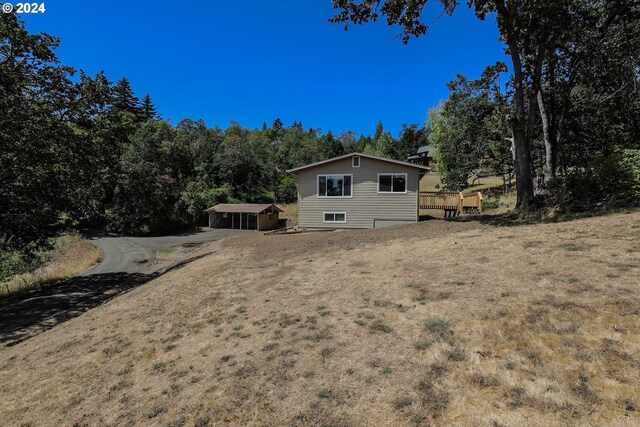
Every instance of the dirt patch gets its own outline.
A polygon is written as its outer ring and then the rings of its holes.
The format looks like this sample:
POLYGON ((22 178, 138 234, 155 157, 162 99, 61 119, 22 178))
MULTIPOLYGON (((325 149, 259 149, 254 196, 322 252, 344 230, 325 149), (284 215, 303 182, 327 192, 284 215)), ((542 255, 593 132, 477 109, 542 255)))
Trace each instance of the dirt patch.
MULTIPOLYGON (((399 241, 413 242, 437 238, 467 231, 476 230, 480 233, 483 229, 493 228, 489 225, 471 221, 460 222, 435 219, 430 220, 406 226, 377 229, 351 230, 337 230, 333 232, 319 233, 306 233, 290 235, 276 235, 264 236, 260 234, 251 234, 228 240, 224 243, 225 247, 244 249, 251 249, 253 256, 257 259, 276 261, 286 260, 293 256, 306 256, 320 252, 343 250, 351 251, 364 249, 370 246, 395 243, 399 241)), ((459 242, 453 241, 454 246, 465 241, 461 238, 459 242)))

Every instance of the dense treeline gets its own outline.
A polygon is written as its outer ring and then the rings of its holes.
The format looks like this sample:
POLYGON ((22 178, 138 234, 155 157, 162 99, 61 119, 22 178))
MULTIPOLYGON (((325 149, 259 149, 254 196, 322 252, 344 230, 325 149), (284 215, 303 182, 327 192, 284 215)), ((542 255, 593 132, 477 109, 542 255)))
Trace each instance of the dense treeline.
MULTIPOLYGON (((467 176, 480 169, 492 167, 499 172, 512 173, 516 179, 517 206, 523 210, 536 209, 541 203, 566 207, 637 203, 640 193, 640 156, 638 152, 640 133, 640 5, 637 1, 605 0, 470 0, 466 4, 480 20, 494 20, 509 61, 509 77, 505 92, 496 79, 508 66, 502 63, 489 67, 478 81, 469 81, 462 75, 450 83, 451 96, 440 108, 431 114, 429 126, 438 145, 447 184, 455 189, 465 185, 467 176), (510 169, 504 162, 509 150, 512 154, 510 169), (545 181, 543 192, 535 193, 536 185, 545 181), (511 146, 504 144, 505 138, 510 140, 511 146)), ((398 25, 401 29, 400 37, 405 44, 412 38, 426 34, 429 20, 425 18, 428 0, 331 0, 337 12, 330 20, 348 25, 377 21, 384 16, 388 25, 398 25)), ((438 0, 443 14, 452 15, 461 4, 455 0, 438 0)))
POLYGON ((259 129, 248 129, 235 122, 225 129, 207 127, 203 121, 186 119, 175 125, 163 120, 148 93, 139 100, 126 77, 112 83, 103 72, 90 76, 59 63, 54 52, 60 41, 46 34, 29 34, 16 14, 0 14, 0 229, 0 260, 6 266, 16 253, 32 253, 60 225, 106 229, 111 232, 133 234, 161 233, 203 223, 204 209, 216 203, 230 201, 263 202, 290 202, 296 199, 295 179, 285 169, 354 151, 362 151, 401 159, 426 143, 424 131, 418 125, 405 126, 397 141, 379 123, 374 136, 357 136, 352 131, 336 135, 316 129, 306 129, 298 121, 286 127, 279 119, 259 129))
MULTIPOLYGON (((115 163, 102 165, 103 169, 113 171, 112 194, 102 190, 102 200, 93 201, 100 208, 82 221, 92 226, 103 225, 115 232, 129 234, 167 232, 182 227, 202 224, 205 219, 204 209, 220 202, 294 202, 296 198, 296 182, 294 177, 285 171, 290 168, 355 151, 362 151, 401 158, 425 143, 424 134, 418 131, 416 125, 405 127, 399 140, 395 140, 379 125, 379 135, 356 137, 352 131, 335 136, 330 132, 324 134, 318 129, 304 129, 302 124, 295 122, 286 128, 278 118, 271 126, 264 125, 261 129, 247 129, 234 122, 227 129, 207 128, 202 121, 183 120, 174 127, 166 121, 147 119, 137 124, 124 144, 115 163), (386 145, 389 138, 393 143, 386 145)), ((96 184, 108 182, 103 178, 96 184)))
MULTIPOLYGON (((540 75, 538 84, 530 87, 533 103, 528 106, 527 113, 531 119, 531 166, 542 201, 547 205, 564 208, 589 207, 599 204, 627 206, 640 203, 640 27, 640 8, 628 4, 605 2, 590 3, 577 1, 564 5, 571 13, 564 21, 566 34, 548 47, 549 53, 539 62, 540 75)), ((461 74, 449 84, 450 96, 442 105, 430 112, 428 124, 431 141, 438 147, 443 178, 449 188, 464 188, 472 177, 484 174, 512 175, 510 120, 513 83, 506 74, 509 68, 503 62, 486 68, 479 80, 469 80, 461 74)))

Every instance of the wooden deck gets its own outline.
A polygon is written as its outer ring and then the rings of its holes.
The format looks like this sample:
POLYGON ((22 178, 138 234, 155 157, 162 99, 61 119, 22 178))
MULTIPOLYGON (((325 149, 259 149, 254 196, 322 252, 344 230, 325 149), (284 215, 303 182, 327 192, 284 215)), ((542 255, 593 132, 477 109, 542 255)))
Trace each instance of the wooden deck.
POLYGON ((478 213, 482 212, 482 201, 483 197, 481 192, 477 192, 475 193, 463 194, 463 213, 478 213))
POLYGON ((445 217, 457 216, 463 213, 477 213, 482 212, 482 195, 480 192, 467 194, 460 192, 419 192, 419 208, 425 210, 443 210, 445 217))

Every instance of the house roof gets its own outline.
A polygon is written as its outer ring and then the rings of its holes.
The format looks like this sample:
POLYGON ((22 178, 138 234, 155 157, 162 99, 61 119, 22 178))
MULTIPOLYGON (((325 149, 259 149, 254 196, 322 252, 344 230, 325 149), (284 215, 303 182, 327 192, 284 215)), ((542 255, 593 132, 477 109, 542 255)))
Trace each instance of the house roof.
POLYGON ((233 213, 245 213, 258 214, 262 212, 271 207, 280 212, 283 211, 273 204, 218 204, 206 210, 208 212, 233 213))
POLYGON ((422 146, 418 148, 417 153, 419 154, 424 153, 428 153, 429 155, 434 156, 437 152, 438 151, 436 147, 433 145, 428 145, 426 146, 422 146))
POLYGON ((430 170, 430 168, 425 166, 412 163, 404 161, 397 160, 366 154, 354 152, 340 156, 306 165, 291 169, 287 170, 287 172, 292 173, 296 173, 302 170, 311 168, 347 158, 354 156, 358 156, 391 163, 400 164, 405 166, 423 170, 430 170))

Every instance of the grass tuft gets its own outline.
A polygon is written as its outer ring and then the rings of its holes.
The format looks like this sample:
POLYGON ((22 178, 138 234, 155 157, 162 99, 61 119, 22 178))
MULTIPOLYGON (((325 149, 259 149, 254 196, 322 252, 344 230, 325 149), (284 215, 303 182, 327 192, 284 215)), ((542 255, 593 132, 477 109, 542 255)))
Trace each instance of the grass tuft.
POLYGON ((393 402, 393 406, 396 410, 401 411, 412 404, 413 402, 411 398, 404 396, 406 397, 402 397, 396 398, 393 402))
POLYGON ((425 350, 430 347, 431 343, 432 342, 422 340, 415 343, 414 346, 417 350, 421 350, 421 351, 425 350))
POLYGON ((329 398, 331 394, 331 393, 328 389, 324 388, 325 389, 321 389, 318 393, 318 397, 324 399, 329 398))
POLYGON ((560 245, 559 246, 559 247, 568 251, 574 252, 575 251, 584 251, 590 248, 589 247, 589 246, 581 242, 570 242, 568 243, 564 243, 560 245))
POLYGON ((499 383, 497 377, 494 375, 486 375, 479 373, 474 373, 471 377, 471 382, 483 388, 490 387, 496 387, 499 383))
POLYGON ((460 362, 466 360, 466 354, 460 349, 456 347, 453 348, 447 351, 447 356, 448 360, 456 362, 460 362))
POLYGON ((450 323, 447 319, 438 317, 432 317, 426 320, 426 326, 429 331, 433 333, 441 333, 447 331, 450 327, 450 323))
POLYGON ((373 334, 373 332, 378 332, 389 333, 393 331, 391 327, 384 323, 385 322, 379 319, 378 319, 374 321, 373 321, 371 325, 370 326, 370 330, 373 334))

